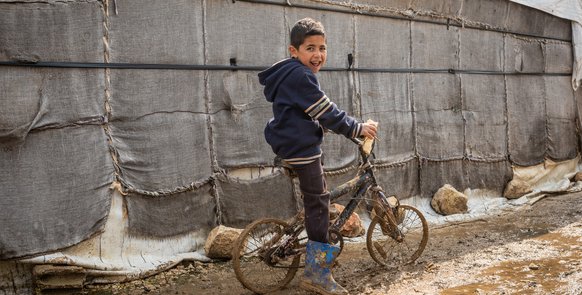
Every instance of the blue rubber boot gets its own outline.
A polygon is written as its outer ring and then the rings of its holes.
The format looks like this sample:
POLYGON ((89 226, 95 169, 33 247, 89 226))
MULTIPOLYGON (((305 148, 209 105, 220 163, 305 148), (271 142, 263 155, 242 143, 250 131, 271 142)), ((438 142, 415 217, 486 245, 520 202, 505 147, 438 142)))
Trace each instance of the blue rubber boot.
POLYGON ((304 274, 300 282, 300 288, 325 295, 348 294, 348 291, 336 282, 333 277, 331 271, 331 267, 339 252, 340 248, 334 245, 308 240, 306 247, 306 253, 304 274))

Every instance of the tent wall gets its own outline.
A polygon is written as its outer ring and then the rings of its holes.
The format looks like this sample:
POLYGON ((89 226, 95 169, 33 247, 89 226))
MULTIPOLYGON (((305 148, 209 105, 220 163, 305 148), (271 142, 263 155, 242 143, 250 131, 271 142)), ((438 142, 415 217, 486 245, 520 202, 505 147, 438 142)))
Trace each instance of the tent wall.
MULTIPOLYGON (((96 234, 105 222, 110 205, 110 191, 108 187, 114 180, 113 163, 104 127, 107 121, 103 98, 105 78, 102 70, 41 68, 1 67, 0 75, 0 259, 4 259, 42 253, 76 244, 96 234)), ((0 61, 22 60, 31 62, 37 60, 103 62, 103 18, 102 7, 99 2, 77 3, 34 3, 16 4, 1 2, 0 7, 0 61)))
MULTIPOLYGON (((428 198, 446 182, 459 189, 484 188, 500 193, 511 176, 511 165, 527 166, 542 163, 546 158, 561 160, 576 158, 580 141, 576 107, 580 102, 569 83, 572 70, 571 28, 569 22, 507 1, 464 1, 460 0, 420 1, 293 1, 294 7, 283 1, 169 1, 0 1, 0 62, 20 61, 142 64, 133 69, 101 68, 48 68, 12 66, 0 67, 0 246, 0 259, 26 257, 68 247, 102 231, 111 204, 112 184, 120 184, 129 236, 160 239, 195 231, 203 234, 218 224, 240 227, 261 216, 289 217, 301 206, 296 187, 287 174, 267 173, 250 180, 232 178, 228 173, 241 168, 270 169, 274 156, 263 138, 263 126, 271 116, 271 107, 264 98, 253 67, 264 68, 286 56, 288 30, 297 19, 308 16, 321 20, 328 30, 328 70, 318 74, 323 89, 334 102, 361 120, 371 118, 381 123, 376 153, 379 178, 390 194, 428 198), (241 70, 171 69, 171 65, 228 66, 235 61, 241 70), (164 69, 144 68, 148 64, 169 65, 164 69), (348 53, 355 58, 349 71, 348 53)), ((357 150, 351 142, 331 134, 324 139, 325 165, 332 186, 350 177, 357 162, 357 150)), ((185 252, 197 249, 176 249, 185 252)))

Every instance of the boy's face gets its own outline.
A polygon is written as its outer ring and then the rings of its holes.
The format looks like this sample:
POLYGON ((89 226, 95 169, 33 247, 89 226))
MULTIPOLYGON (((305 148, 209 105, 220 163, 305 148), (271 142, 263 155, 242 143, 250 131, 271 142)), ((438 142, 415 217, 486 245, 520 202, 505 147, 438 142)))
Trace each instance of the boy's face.
POLYGON ((292 57, 296 58, 304 65, 310 68, 313 73, 317 73, 325 63, 327 54, 327 48, 326 44, 325 37, 320 35, 312 35, 305 38, 304 42, 300 45, 298 49, 291 45, 289 48, 292 57))

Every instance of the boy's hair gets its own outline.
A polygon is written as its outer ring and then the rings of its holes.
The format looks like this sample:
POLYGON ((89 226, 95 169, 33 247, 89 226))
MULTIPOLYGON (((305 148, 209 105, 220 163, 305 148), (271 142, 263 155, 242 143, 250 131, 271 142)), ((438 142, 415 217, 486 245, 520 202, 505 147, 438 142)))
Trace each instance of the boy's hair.
POLYGON ((291 30, 290 35, 290 44, 298 50, 300 46, 308 36, 319 35, 325 37, 325 31, 323 26, 321 23, 310 18, 305 18, 296 22, 291 30))

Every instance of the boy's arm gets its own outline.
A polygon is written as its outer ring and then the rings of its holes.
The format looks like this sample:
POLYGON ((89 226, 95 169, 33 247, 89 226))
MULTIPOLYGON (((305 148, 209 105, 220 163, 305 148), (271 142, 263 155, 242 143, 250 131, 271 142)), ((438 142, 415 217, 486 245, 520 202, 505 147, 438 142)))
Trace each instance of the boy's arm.
POLYGON ((319 121, 322 126, 336 133, 341 134, 349 138, 355 138, 361 135, 362 123, 357 122, 357 120, 349 115, 344 111, 339 109, 335 103, 331 102, 327 96, 323 96, 323 97, 307 109, 306 112, 310 117, 319 121))
POLYGON ((354 138, 360 136, 363 125, 354 118, 347 115, 347 113, 339 109, 336 104, 331 101, 320 89, 316 77, 311 73, 305 73, 305 76, 299 78, 297 88, 300 93, 298 104, 304 111, 308 115, 313 119, 318 120, 323 127, 331 130, 336 133, 341 134, 349 138, 354 138))

